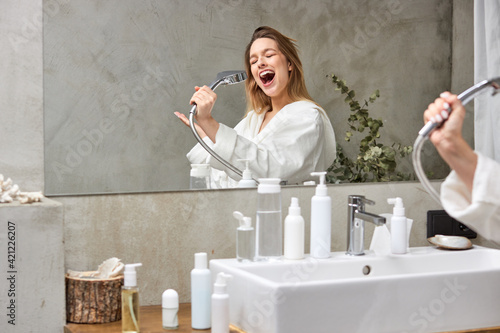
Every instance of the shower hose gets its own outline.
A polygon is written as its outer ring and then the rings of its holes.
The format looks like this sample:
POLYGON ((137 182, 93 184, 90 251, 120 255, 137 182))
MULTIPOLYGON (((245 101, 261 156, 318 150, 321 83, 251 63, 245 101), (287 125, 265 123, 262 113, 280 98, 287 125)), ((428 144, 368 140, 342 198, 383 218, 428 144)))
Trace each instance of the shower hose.
MULTIPOLYGON (((441 204, 441 202, 439 194, 427 178, 421 164, 421 153, 422 147, 426 140, 428 140, 430 134, 434 129, 442 124, 429 122, 419 131, 419 134, 414 143, 412 157, 414 169, 418 178, 425 189, 435 201, 441 204)), ((482 81, 466 90, 459 95, 458 98, 464 106, 480 94, 487 91, 485 88, 493 88, 492 96, 499 92, 500 92, 500 77, 496 78, 482 81)))

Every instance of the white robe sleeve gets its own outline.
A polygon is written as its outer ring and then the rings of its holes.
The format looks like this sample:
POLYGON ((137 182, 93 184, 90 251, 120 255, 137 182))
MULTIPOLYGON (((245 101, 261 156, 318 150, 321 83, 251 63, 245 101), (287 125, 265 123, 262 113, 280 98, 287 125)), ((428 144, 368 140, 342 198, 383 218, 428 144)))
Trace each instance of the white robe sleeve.
POLYGON ((473 181, 472 193, 453 170, 442 184, 440 197, 444 208, 449 215, 462 222, 485 238, 500 243, 500 165, 499 163, 477 152, 478 157, 478 161, 473 181))
MULTIPOLYGON (((202 164, 207 163, 207 158, 210 156, 208 152, 202 147, 200 143, 197 143, 190 151, 186 156, 192 165, 193 164, 202 164)), ((213 149, 214 144, 207 135, 203 140, 209 147, 213 149)))

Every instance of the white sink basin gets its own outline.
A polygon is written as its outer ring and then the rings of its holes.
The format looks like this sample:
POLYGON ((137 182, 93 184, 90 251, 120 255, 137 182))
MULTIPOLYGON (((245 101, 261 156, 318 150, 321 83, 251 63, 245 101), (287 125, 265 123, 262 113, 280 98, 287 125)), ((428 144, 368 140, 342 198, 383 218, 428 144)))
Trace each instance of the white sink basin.
POLYGON ((231 274, 233 278, 228 284, 230 299, 231 323, 250 333, 264 333, 379 332, 434 332, 500 326, 500 251, 476 246, 470 250, 460 251, 447 251, 430 247, 412 248, 407 255, 377 255, 367 250, 364 256, 354 257, 335 251, 330 258, 321 260, 308 257, 304 260, 252 263, 240 263, 235 259, 223 259, 209 261, 213 279, 221 271, 231 274))

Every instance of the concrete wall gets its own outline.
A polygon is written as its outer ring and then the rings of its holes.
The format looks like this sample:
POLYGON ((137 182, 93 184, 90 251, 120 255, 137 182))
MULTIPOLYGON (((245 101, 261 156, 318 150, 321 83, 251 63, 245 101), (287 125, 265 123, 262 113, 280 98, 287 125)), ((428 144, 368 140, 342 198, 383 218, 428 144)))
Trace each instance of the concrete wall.
MULTIPOLYGON (((232 211, 237 209, 251 216, 255 208, 255 194, 251 189, 207 192, 177 192, 58 197, 54 199, 63 203, 65 212, 65 268, 87 270, 94 269, 102 260, 115 255, 127 262, 143 261, 145 265, 139 272, 139 280, 143 289, 142 304, 159 304, 161 292, 168 287, 179 290, 182 302, 189 301, 189 271, 193 265, 192 258, 195 251, 208 251, 210 258, 234 256, 234 222, 231 216, 232 211)), ((2 76, 0 83, 0 130, 3 139, 0 143, 0 172, 12 178, 27 192, 44 189, 43 170, 43 144, 42 33, 41 18, 43 14, 41 0, 5 0, 0 13, 0 29, 6 38, 0 39, 0 72, 2 76)), ((392 184, 346 185, 329 187, 329 192, 334 201, 333 250, 343 250, 345 243, 345 203, 348 194, 364 194, 378 202, 371 210, 375 213, 387 212, 390 208, 383 202, 386 197, 397 195, 404 197, 409 216, 415 219, 411 242, 412 247, 426 244, 423 212, 436 207, 418 184, 408 183, 392 184)), ((434 10, 437 5, 452 7, 455 19, 452 50, 454 65, 452 78, 443 78, 454 87, 459 87, 458 92, 471 81, 471 55, 473 51, 469 47, 471 35, 466 33, 472 21, 470 1, 454 1, 452 6, 447 2, 439 1, 429 6, 434 10)), ((309 213, 309 201, 313 188, 286 188, 283 193, 283 204, 285 212, 291 196, 298 196, 306 217, 309 213)), ((424 105, 430 101, 421 100, 422 107, 414 110, 416 119, 420 119, 424 105)), ((480 239, 474 243, 493 246, 480 239)), ((426 80, 425 77, 415 76, 412 80, 426 80)), ((439 91, 433 91, 428 94, 437 95, 439 91)))
POLYGON ((19 1, 10 0, 2 2, 2 9, 0 13, 0 28, 4 37, 0 40, 0 70, 2 79, 0 81, 0 131, 2 138, 0 145, 0 173, 16 180, 23 190, 29 191, 42 190, 44 185, 44 170, 43 166, 44 154, 43 125, 43 83, 42 79, 43 71, 42 46, 42 1, 19 1))
MULTIPOLYGON (((474 1, 462 0, 455 0, 453 3, 453 21, 456 22, 453 26, 452 35, 452 60, 451 83, 451 91, 458 94, 474 84, 474 24, 473 19, 474 1)), ((464 137, 471 146, 474 146, 474 103, 472 102, 466 106, 467 111, 465 120, 464 133, 464 137)))
POLYGON ((61 204, 49 199, 45 199, 42 203, 27 204, 13 203, 0 205, 0 249, 2 256, 0 263, 1 280, 0 287, 0 307, 2 311, 2 318, 0 322, 0 331, 5 333, 22 332, 58 332, 66 321, 65 303, 63 221, 63 208, 61 204))

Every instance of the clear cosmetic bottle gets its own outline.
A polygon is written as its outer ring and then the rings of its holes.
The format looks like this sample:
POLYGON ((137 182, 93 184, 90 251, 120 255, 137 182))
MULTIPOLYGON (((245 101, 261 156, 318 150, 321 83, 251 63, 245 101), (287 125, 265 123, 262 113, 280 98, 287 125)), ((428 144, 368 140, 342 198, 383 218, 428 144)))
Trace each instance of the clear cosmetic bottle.
POLYGON ((283 252, 283 236, 282 225, 281 202, 281 190, 279 178, 261 178, 257 189, 258 195, 256 226, 256 261, 262 261, 277 260, 281 259, 283 252))
POLYGON ((190 177, 190 189, 211 189, 211 169, 209 164, 191 164, 190 177))
POLYGON ((251 224, 251 217, 246 217, 240 212, 234 210, 233 215, 239 222, 239 226, 236 232, 236 247, 237 251, 236 256, 238 261, 242 262, 249 261, 253 261, 255 256, 255 231, 251 224))

